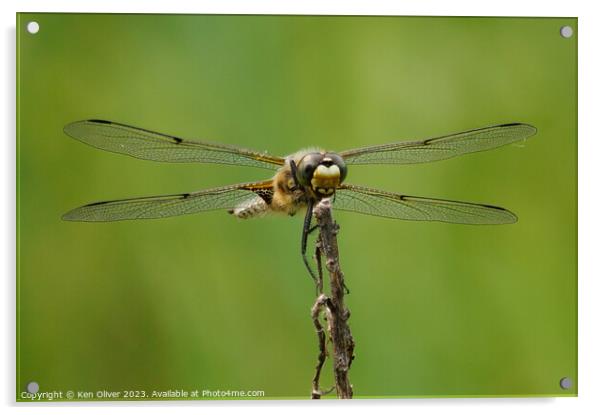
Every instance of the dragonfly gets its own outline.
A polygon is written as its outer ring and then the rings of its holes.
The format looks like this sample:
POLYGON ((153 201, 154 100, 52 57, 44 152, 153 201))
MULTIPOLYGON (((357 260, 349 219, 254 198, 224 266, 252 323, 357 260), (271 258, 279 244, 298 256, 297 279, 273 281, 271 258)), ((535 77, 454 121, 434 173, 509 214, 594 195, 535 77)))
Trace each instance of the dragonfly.
POLYGON ((65 126, 64 132, 71 137, 93 147, 142 159, 163 162, 186 163, 208 163, 254 167, 275 171, 272 177, 264 181, 243 183, 185 193, 95 202, 74 209, 64 214, 63 219, 69 221, 98 222, 161 218, 222 209, 241 219, 255 218, 270 213, 282 213, 292 216, 305 209, 300 253, 311 276, 316 279, 306 255, 308 237, 311 231, 313 208, 323 198, 332 198, 333 209, 402 220, 442 222, 477 225, 511 224, 517 221, 517 216, 509 210, 492 205, 413 196, 344 183, 349 166, 376 164, 411 164, 438 161, 458 156, 492 149, 529 138, 538 132, 534 126, 523 123, 510 123, 480 128, 432 138, 368 146, 340 152, 333 152, 318 148, 305 149, 284 157, 279 157, 237 146, 178 137, 110 121, 90 119, 71 123, 65 126))

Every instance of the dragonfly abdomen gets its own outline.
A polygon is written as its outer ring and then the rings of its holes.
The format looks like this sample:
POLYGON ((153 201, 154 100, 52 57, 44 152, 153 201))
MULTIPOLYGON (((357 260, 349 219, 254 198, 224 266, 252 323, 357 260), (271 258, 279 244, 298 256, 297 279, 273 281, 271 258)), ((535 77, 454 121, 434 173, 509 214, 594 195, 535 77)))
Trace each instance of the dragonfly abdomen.
POLYGON ((262 198, 258 197, 242 203, 236 207, 230 210, 229 212, 238 218, 243 219, 248 219, 256 217, 263 216, 269 209, 268 205, 262 198))

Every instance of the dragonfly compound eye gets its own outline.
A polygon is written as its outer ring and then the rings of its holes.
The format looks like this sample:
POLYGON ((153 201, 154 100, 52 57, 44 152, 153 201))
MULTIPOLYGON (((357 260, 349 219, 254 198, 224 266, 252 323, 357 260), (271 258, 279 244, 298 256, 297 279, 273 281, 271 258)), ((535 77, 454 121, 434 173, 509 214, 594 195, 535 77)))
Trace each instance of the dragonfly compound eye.
POLYGON ((314 175, 314 173, 320 162, 323 156, 319 153, 311 153, 304 156, 299 163, 298 168, 298 179, 301 184, 305 186, 309 186, 314 175))

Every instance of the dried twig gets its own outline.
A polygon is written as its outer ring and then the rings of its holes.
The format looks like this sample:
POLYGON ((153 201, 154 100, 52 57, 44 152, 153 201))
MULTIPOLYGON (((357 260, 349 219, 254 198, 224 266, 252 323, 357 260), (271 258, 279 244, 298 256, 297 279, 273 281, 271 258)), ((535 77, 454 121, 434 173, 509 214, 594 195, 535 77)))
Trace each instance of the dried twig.
POLYGON ((327 355, 326 344, 326 337, 324 329, 319 320, 320 314, 325 305, 325 302, 327 298, 323 293, 320 293, 312 309, 312 318, 318 338, 319 346, 319 354, 314 377, 312 381, 312 399, 319 399, 324 394, 328 393, 321 390, 320 389, 319 383, 321 371, 327 355))
POLYGON ((331 203, 329 199, 324 199, 314 207, 314 213, 320 231, 316 247, 316 259, 321 277, 321 254, 326 258, 326 266, 330 276, 331 299, 322 292, 322 285, 320 280, 318 297, 312 308, 312 318, 318 335, 320 352, 313 381, 312 398, 318 400, 323 393, 319 387, 319 378, 326 356, 326 336, 323 328, 319 321, 320 312, 324 309, 328 325, 328 334, 333 346, 333 362, 335 385, 338 397, 342 399, 348 399, 352 398, 353 393, 348 374, 353 358, 354 342, 347 321, 351 314, 344 304, 345 286, 343 273, 340 268, 337 235, 339 229, 332 218, 331 203))

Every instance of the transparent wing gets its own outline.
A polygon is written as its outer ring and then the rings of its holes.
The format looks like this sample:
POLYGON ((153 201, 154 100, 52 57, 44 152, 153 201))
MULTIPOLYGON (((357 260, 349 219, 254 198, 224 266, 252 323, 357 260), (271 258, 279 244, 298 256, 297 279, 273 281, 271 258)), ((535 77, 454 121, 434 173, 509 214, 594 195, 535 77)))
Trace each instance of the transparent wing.
POLYGON ((156 161, 184 163, 188 162, 213 163, 257 167, 275 170, 284 163, 284 159, 230 145, 190 140, 103 120, 87 120, 71 123, 64 127, 64 133, 82 142, 97 148, 138 158, 156 161))
POLYGON ((232 209, 242 203, 262 199, 269 205, 271 202, 273 189, 271 180, 266 182, 241 184, 199 191, 192 193, 146 197, 92 203, 72 210, 63 216, 63 220, 75 221, 98 222, 127 220, 134 219, 154 219, 220 209, 232 209))
POLYGON ((513 123, 477 129, 449 135, 417 141, 405 141, 361 148, 345 151, 340 153, 347 164, 404 164, 430 162, 449 158, 464 154, 488 150, 528 138, 536 133, 537 129, 531 125, 519 123, 513 123))
POLYGON ((333 205, 335 209, 356 212, 371 215, 397 219, 419 221, 435 221, 465 224, 505 224, 517 222, 517 218, 513 213, 500 207, 455 201, 408 196, 352 185, 342 185, 336 192, 333 205))

